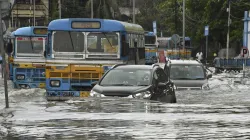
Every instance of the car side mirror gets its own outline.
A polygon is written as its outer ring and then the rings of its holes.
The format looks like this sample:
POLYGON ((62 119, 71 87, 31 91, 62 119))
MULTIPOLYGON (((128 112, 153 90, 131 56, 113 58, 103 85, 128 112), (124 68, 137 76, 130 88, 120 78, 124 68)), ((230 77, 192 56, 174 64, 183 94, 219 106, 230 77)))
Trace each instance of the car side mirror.
POLYGON ((99 82, 97 81, 93 82, 91 84, 92 88, 99 82))
POLYGON ((212 78, 212 74, 208 74, 207 76, 207 80, 208 79, 212 78))
POLYGON ((159 82, 158 85, 158 87, 165 87, 166 85, 166 83, 159 82))

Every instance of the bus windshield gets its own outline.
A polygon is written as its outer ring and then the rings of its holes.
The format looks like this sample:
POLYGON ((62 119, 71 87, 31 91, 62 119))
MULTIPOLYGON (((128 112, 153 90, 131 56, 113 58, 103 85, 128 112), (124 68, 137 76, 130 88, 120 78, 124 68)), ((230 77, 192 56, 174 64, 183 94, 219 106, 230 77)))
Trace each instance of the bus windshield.
POLYGON ((38 54, 43 53, 43 48, 45 44, 44 43, 44 38, 40 37, 17 37, 16 46, 17 55, 18 54, 23 53, 34 54, 38 54))
POLYGON ((158 40, 158 45, 159 43, 158 47, 161 48, 169 48, 169 40, 158 40))
POLYGON ((87 37, 87 51, 90 53, 110 53, 117 54, 118 50, 119 40, 118 35, 115 33, 89 33, 87 37))
POLYGON ((53 37, 53 50, 56 52, 84 52, 84 34, 82 32, 78 32, 60 31, 55 31, 53 37))
POLYGON ((155 45, 156 43, 156 37, 154 36, 145 36, 145 43, 146 45, 151 44, 155 45))

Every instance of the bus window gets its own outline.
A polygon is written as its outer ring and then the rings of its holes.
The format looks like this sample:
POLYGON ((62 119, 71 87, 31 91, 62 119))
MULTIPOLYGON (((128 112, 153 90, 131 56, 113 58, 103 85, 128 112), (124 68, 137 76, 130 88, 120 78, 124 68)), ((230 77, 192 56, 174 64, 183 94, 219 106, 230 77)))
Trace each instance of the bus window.
POLYGON ((156 37, 154 36, 145 36, 145 44, 155 44, 156 42, 156 37))
POLYGON ((169 43, 168 45, 169 41, 167 40, 158 40, 159 46, 159 48, 169 48, 169 43))
POLYGON ((190 40, 186 40, 185 42, 185 46, 189 48, 191 47, 191 45, 190 40))
POLYGON ((115 33, 89 33, 87 39, 87 48, 88 52, 93 53, 99 52, 100 53, 117 53, 118 51, 118 41, 119 43, 118 35, 115 33))
POLYGON ((84 50, 84 34, 81 32, 71 32, 61 31, 57 31, 54 33, 53 40, 53 48, 55 52, 83 52, 84 50))
POLYGON ((28 53, 32 54, 32 53, 36 54, 41 53, 43 52, 43 48, 44 44, 43 39, 42 39, 38 37, 31 37, 33 38, 27 37, 18 37, 17 40, 16 44, 17 48, 17 54, 20 53, 28 53))

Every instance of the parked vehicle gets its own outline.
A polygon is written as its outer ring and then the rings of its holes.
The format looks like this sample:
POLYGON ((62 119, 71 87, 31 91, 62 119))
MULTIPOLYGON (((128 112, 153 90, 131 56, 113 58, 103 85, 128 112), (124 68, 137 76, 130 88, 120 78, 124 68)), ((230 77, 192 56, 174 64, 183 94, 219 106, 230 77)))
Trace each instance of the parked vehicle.
POLYGON ((158 49, 158 45, 156 33, 155 35, 154 32, 145 32, 145 64, 147 65, 151 65, 158 62, 158 54, 157 56, 158 49))
POLYGON ((14 32, 11 35, 11 41, 8 42, 8 49, 7 53, 9 57, 8 62, 9 62, 10 72, 10 79, 13 79, 14 87, 19 89, 24 88, 24 89, 31 88, 45 88, 45 61, 44 52, 47 36, 47 27, 43 26, 33 26, 29 27, 23 27, 19 28, 14 32))
POLYGON ((169 78, 169 77, 159 65, 134 65, 118 64, 112 68, 97 82, 93 82, 93 88, 90 93, 90 96, 95 97, 106 97, 110 96, 112 97, 116 96, 121 97, 127 97, 139 99, 144 99, 155 100, 163 102, 172 103, 176 103, 176 98, 175 93, 174 86, 173 82, 169 78))
POLYGON ((205 68, 203 64, 201 62, 194 60, 171 60, 166 63, 164 70, 169 76, 170 74, 170 78, 174 83, 176 87, 176 89, 209 89, 208 80, 208 79, 212 77, 212 75, 211 73, 207 73, 205 68))
POLYGON ((68 19, 58 19, 51 21, 48 27, 48 43, 45 50, 46 62, 46 100, 67 100, 73 98, 85 98, 89 96, 91 88, 91 83, 100 79, 105 72, 115 64, 145 64, 145 59, 144 30, 140 25, 114 20, 103 19, 75 18, 68 19))

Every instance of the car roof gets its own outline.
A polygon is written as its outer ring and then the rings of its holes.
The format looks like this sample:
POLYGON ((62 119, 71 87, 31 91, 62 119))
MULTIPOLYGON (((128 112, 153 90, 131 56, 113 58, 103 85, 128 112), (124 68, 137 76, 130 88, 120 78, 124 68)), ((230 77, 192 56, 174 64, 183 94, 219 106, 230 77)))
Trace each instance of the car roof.
POLYGON ((198 65, 202 65, 202 63, 201 63, 196 60, 170 60, 170 64, 187 64, 198 65))
POLYGON ((152 70, 154 67, 151 65, 120 65, 114 68, 115 69, 135 69, 148 70, 152 70))

